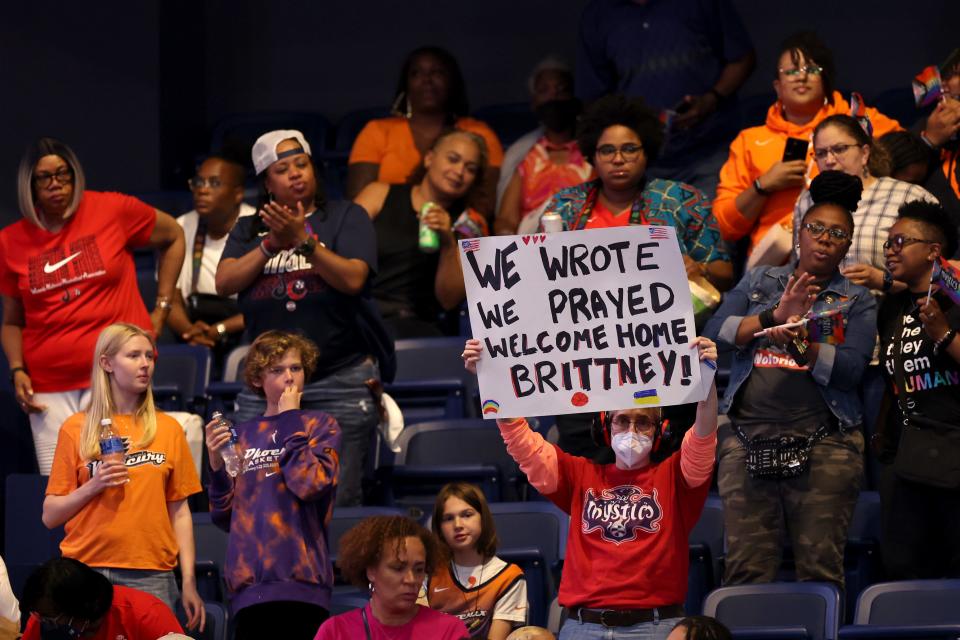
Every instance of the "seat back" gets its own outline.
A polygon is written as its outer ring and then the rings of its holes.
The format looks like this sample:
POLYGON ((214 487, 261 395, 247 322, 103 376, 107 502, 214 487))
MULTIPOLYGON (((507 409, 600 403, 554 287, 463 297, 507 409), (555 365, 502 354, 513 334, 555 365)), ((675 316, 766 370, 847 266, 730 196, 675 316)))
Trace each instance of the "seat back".
POLYGON ((718 495, 709 495, 701 515, 688 538, 690 548, 689 552, 690 566, 688 577, 688 588, 685 609, 689 615, 695 615, 701 612, 704 597, 721 582, 722 560, 724 549, 724 535, 722 502, 718 495))
POLYGON ((495 422, 475 419, 445 420, 419 423, 405 427, 396 441, 401 450, 396 454, 395 461, 397 465, 420 466, 431 465, 486 464, 496 465, 509 474, 519 470, 517 465, 509 455, 495 422))
POLYGON ((327 528, 327 538, 331 562, 337 559, 341 537, 353 527, 363 520, 369 517, 383 515, 407 515, 406 511, 402 509, 389 507, 337 507, 333 512, 332 516, 327 528))
POLYGON ((840 618, 840 593, 835 585, 824 583, 805 582, 801 583, 778 583, 721 587, 708 594, 704 602, 703 614, 717 619, 730 629, 747 629, 759 627, 770 629, 780 628, 794 630, 801 627, 806 630, 806 635, 813 640, 832 640, 837 637, 840 618))
POLYGON ((479 415, 476 408, 477 377, 465 371, 460 355, 463 348, 463 337, 434 337, 396 340, 397 373, 393 384, 386 387, 403 411, 407 424, 421 420, 479 415))
POLYGON ((225 565, 225 560, 228 542, 228 534, 213 523, 209 512, 198 512, 193 514, 193 527, 197 561, 212 561, 222 569, 225 565))
POLYGON ((960 624, 960 580, 918 580, 882 583, 874 584, 863 591, 858 598, 854 623, 860 625, 884 625, 888 626, 919 625, 960 624))
POLYGON ((48 477, 37 474, 11 474, 6 478, 5 531, 5 558, 12 588, 19 595, 26 579, 32 571, 50 559, 60 556, 59 545, 64 536, 63 526, 50 530, 42 523, 42 509, 48 477))
POLYGON ((489 505, 496 527, 500 547, 537 547, 550 570, 555 570, 565 555, 570 517, 552 503, 541 501, 530 502, 509 502, 493 503, 489 505))
POLYGON ((478 109, 472 115, 477 119, 483 121, 496 133, 499 140, 505 148, 526 134, 538 127, 539 123, 528 102, 489 105, 478 109))
POLYGON ((177 344, 169 344, 161 347, 157 358, 153 381, 155 396, 158 396, 158 404, 162 403, 165 395, 171 403, 168 409, 190 410, 196 407, 194 403, 205 396, 211 373, 212 357, 210 349, 199 345, 177 344))
POLYGON ((228 354, 225 360, 222 377, 224 382, 233 382, 242 381, 242 374, 241 374, 250 345, 240 345, 231 350, 228 354))
POLYGON ((335 589, 331 597, 329 609, 330 617, 351 611, 355 609, 363 608, 369 600, 369 596, 365 593, 358 590, 338 591, 335 589))
POLYGON ((527 616, 529 624, 544 627, 546 626, 549 612, 549 604, 555 595, 554 582, 550 571, 544 558, 537 547, 517 547, 509 548, 503 547, 498 549, 497 556, 506 562, 518 565, 523 571, 527 589, 527 598, 529 607, 527 616))
POLYGON ((187 619, 181 601, 178 600, 176 607, 176 615, 186 635, 197 640, 228 640, 227 611, 225 605, 217 602, 203 601, 206 615, 204 629, 187 630, 186 623, 187 619))

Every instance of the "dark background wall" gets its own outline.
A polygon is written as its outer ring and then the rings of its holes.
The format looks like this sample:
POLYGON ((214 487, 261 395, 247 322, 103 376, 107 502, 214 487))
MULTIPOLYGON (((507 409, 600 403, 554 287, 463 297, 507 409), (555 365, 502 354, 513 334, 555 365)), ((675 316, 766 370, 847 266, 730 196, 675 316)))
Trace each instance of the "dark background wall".
MULTIPOLYGON (((74 146, 84 163, 92 188, 141 192, 180 187, 194 157, 207 147, 212 126, 224 115, 255 110, 316 111, 333 121, 351 109, 385 105, 390 99, 404 52, 427 42, 450 48, 462 63, 473 107, 526 99, 525 80, 531 67, 547 52, 573 59, 578 17, 587 0, 490 0, 466 3, 431 0, 336 2, 210 0, 200 3, 181 0, 101 1, 93 3, 18 3, 5 6, 0 29, 0 83, 4 96, 0 116, 0 224, 17 219, 14 177, 19 156, 26 143, 40 135, 56 135, 74 146)), ((801 28, 816 28, 835 51, 842 88, 856 88, 868 97, 888 88, 906 85, 923 66, 940 61, 960 40, 960 3, 955 0, 879 0, 868 4, 821 0, 798 4, 733 0, 755 42, 760 63, 741 95, 769 92, 777 43, 788 33, 801 28)))

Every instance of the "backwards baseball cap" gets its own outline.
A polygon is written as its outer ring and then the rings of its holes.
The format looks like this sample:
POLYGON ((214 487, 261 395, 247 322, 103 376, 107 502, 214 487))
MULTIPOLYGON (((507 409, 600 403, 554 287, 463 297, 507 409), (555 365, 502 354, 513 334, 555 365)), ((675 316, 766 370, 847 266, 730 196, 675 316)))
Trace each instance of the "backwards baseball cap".
POLYGON ((252 159, 256 174, 260 174, 272 164, 283 158, 304 153, 311 157, 311 149, 300 130, 274 130, 260 136, 253 145, 252 152, 252 159), (292 149, 278 154, 276 149, 280 142, 294 138, 299 144, 302 149, 292 149))

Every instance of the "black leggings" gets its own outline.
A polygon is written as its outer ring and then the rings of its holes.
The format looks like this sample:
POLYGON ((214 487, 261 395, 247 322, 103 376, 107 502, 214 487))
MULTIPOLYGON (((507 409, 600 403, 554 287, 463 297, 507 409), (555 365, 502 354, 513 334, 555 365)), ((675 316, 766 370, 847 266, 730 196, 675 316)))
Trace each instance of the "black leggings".
POLYGON ((240 610, 235 616, 235 640, 262 640, 266 638, 281 636, 289 640, 313 640, 321 624, 328 618, 329 614, 327 610, 319 606, 301 602, 277 601, 249 606, 240 610))

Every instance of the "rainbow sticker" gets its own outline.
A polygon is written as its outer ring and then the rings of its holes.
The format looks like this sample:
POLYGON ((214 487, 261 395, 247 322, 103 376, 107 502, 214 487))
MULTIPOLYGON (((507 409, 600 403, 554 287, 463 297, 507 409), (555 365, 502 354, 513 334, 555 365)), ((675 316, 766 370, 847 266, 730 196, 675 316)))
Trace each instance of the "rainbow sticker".
POLYGON ((497 414, 499 411, 499 403, 496 401, 491 399, 483 402, 482 407, 482 414, 486 415, 490 413, 497 414))
POLYGON ((637 405, 654 405, 659 404, 660 400, 656 389, 650 389, 648 390, 642 390, 634 393, 634 403, 637 405))

